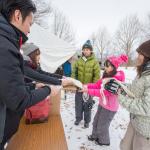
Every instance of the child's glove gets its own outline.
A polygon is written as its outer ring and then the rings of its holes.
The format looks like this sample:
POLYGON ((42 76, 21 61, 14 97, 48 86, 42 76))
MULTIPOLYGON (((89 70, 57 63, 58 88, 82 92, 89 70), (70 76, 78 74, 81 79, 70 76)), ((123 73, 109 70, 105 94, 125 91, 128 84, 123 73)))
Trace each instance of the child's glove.
POLYGON ((92 99, 88 106, 89 109, 92 109, 94 104, 95 104, 95 101, 93 100, 92 99))
POLYGON ((120 85, 113 79, 112 79, 107 83, 105 84, 104 88, 108 91, 114 94, 118 94, 119 91, 122 95, 126 95, 126 93, 120 85))

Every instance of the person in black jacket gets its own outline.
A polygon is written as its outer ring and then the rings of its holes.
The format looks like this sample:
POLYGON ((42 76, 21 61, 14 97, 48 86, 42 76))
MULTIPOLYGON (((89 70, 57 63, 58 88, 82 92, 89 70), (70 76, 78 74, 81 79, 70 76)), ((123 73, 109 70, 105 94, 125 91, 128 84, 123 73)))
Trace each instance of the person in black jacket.
POLYGON ((30 27, 33 21, 33 15, 36 11, 36 7, 31 0, 1 0, 0 3, 0 71, 1 69, 0 78, 0 150, 3 150, 6 143, 13 135, 17 132, 20 120, 23 114, 25 109, 39 102, 47 97, 50 93, 55 95, 57 91, 53 91, 49 86, 44 86, 36 90, 31 90, 30 86, 26 86, 24 79, 24 63, 22 55, 20 53, 20 49, 21 45, 27 41, 27 35, 30 31, 30 27))
POLYGON ((47 72, 42 70, 40 66, 40 51, 39 46, 38 48, 35 44, 31 43, 27 43, 23 45, 21 49, 23 50, 24 62, 24 69, 25 77, 25 81, 28 83, 33 81, 40 82, 48 84, 59 85, 64 85, 67 81, 65 79, 61 79, 64 77, 61 75, 55 74, 47 72), (26 58, 29 57, 28 59, 26 58))

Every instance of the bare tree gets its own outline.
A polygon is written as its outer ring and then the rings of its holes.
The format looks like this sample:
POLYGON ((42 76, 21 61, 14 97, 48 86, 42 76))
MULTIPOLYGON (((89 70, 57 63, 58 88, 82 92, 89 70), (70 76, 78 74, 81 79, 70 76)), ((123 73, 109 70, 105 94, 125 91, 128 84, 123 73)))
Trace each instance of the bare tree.
POLYGON ((97 31, 96 36, 95 45, 98 50, 100 54, 100 59, 102 63, 103 59, 104 51, 108 49, 110 42, 110 37, 108 32, 106 28, 99 28, 98 33, 97 31))
POLYGON ((75 42, 75 35, 74 33, 71 25, 64 14, 61 12, 57 10, 54 10, 53 13, 54 20, 52 26, 52 30, 53 34, 54 34, 60 38, 72 44, 76 43, 75 42))
POLYGON ((146 42, 145 41, 150 39, 150 13, 146 16, 147 18, 143 21, 145 22, 141 22, 141 32, 139 40, 139 44, 140 43, 146 42))
POLYGON ((36 23, 45 28, 50 28, 52 33, 59 37, 60 38, 72 44, 75 44, 75 35, 69 22, 65 16, 64 16, 62 12, 61 12, 57 9, 53 7, 52 6, 51 1, 45 0, 33 0, 37 8, 37 11, 34 17, 36 23))
POLYGON ((93 33, 92 34, 89 39, 90 39, 91 43, 94 48, 96 47, 96 35, 97 34, 93 33))
MULTIPOLYGON (((34 20, 36 23, 42 26, 45 26, 47 19, 45 19, 51 15, 53 10, 52 7, 50 0, 49 2, 45 0, 33 0, 36 6, 37 10, 36 14, 35 12, 34 20)), ((48 22, 47 23, 48 25, 48 22)))
POLYGON ((150 38, 150 12, 148 15, 148 19, 147 30, 148 37, 150 38))
POLYGON ((148 39, 150 39, 150 12, 147 16, 147 21, 148 22, 144 23, 143 34, 143 39, 144 41, 148 39))
POLYGON ((142 27, 140 22, 137 16, 135 15, 127 17, 120 23, 120 24, 119 28, 116 33, 116 37, 118 48, 119 48, 124 51, 129 58, 129 64, 131 60, 131 58, 130 54, 132 49, 138 40, 139 37, 142 30, 142 27))

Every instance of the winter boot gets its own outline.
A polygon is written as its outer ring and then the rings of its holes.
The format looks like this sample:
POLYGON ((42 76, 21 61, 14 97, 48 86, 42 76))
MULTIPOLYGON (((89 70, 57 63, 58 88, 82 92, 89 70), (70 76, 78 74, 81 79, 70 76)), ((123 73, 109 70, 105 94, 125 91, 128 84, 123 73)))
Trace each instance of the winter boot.
POLYGON ((110 146, 110 143, 106 144, 102 143, 99 142, 97 138, 95 141, 96 146, 97 145, 104 146, 110 146))
POLYGON ((95 138, 91 135, 89 135, 88 138, 89 141, 96 141, 98 139, 96 138, 95 138))
POLYGON ((84 127, 87 128, 89 128, 89 123, 84 123, 84 127))
POLYGON ((79 125, 80 121, 76 120, 74 123, 74 125, 79 125))

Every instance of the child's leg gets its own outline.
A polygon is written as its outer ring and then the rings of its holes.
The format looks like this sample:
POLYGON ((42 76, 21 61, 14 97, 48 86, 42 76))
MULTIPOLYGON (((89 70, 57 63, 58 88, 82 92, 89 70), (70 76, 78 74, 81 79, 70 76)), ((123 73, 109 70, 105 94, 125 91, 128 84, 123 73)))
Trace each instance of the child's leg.
POLYGON ((83 103, 82 96, 82 92, 76 92, 75 99, 75 109, 76 121, 80 121, 79 122, 83 119, 83 103))
POLYGON ((86 124, 90 123, 91 119, 91 109, 93 108, 89 107, 92 105, 92 98, 90 95, 89 98, 87 102, 84 102, 83 106, 84 108, 84 119, 85 123, 88 123, 86 124))
POLYGON ((92 138, 96 138, 94 139, 98 138, 97 135, 97 127, 98 119, 100 115, 100 113, 102 109, 101 105, 100 107, 99 105, 96 113, 96 114, 94 118, 93 125, 92 134, 92 138))
POLYGON ((98 116, 99 118, 98 119, 97 128, 98 142, 102 144, 110 144, 109 129, 110 124, 116 112, 110 111, 104 108, 102 108, 102 109, 99 116, 98 116))

